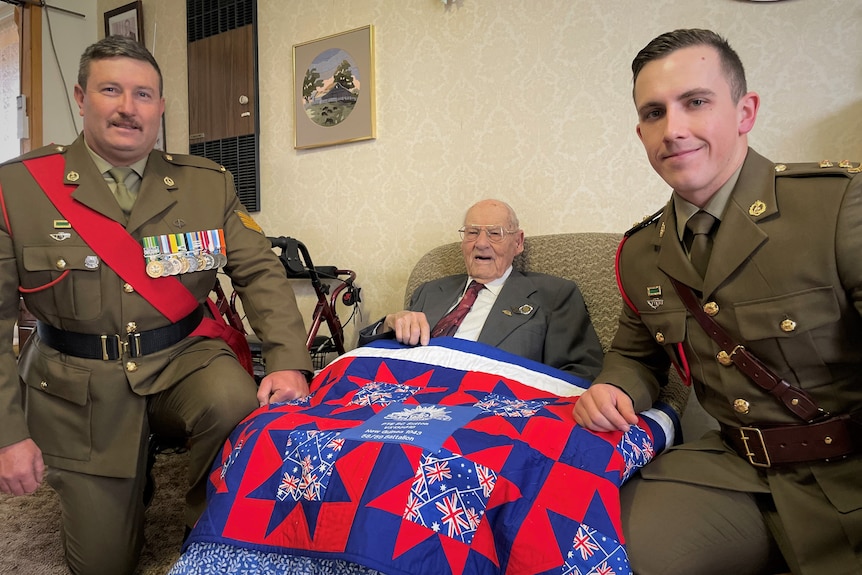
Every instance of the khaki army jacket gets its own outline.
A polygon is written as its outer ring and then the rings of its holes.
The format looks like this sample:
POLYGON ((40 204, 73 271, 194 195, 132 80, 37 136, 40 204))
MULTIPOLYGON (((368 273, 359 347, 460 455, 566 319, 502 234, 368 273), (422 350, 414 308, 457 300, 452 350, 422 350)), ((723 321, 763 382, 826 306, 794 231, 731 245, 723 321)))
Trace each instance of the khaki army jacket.
MULTIPOLYGON (((0 187, 7 217, 0 219, 0 327, 7 337, 0 339, 0 447, 33 436, 49 465, 110 476, 132 476, 145 415, 145 396, 167 389, 190 372, 206 367, 217 355, 233 353, 222 340, 194 337, 150 355, 113 361, 92 360, 64 355, 45 345, 35 333, 22 351, 17 367, 10 338, 17 314, 20 285, 29 310, 41 321, 62 330, 87 334, 125 334, 130 323, 140 332, 161 327, 171 323, 97 257, 74 230, 65 228, 64 220, 19 159, 0 166, 0 187), (51 285, 67 269, 66 277, 51 285)), ((224 268, 242 299, 249 323, 262 340, 268 371, 288 369, 311 371, 303 324, 292 289, 263 232, 248 218, 235 193, 232 174, 205 158, 153 151, 149 157, 137 201, 124 228, 141 244, 144 237, 223 228, 227 260, 224 268)), ((77 186, 71 197, 111 219, 125 223, 123 214, 80 137, 73 145, 41 148, 27 157, 61 154, 65 160, 64 183, 77 186)), ((215 285, 216 269, 176 276, 201 303, 215 285)), ((127 256, 144 266, 143 249, 127 256)), ((218 374, 213 374, 213 385, 218 385, 218 374)))
MULTIPOLYGON (((677 224, 671 202, 653 223, 631 234, 622 248, 619 270, 622 287, 637 310, 623 309, 619 329, 597 381, 611 383, 627 391, 639 411, 649 407, 666 381, 670 359, 681 360, 680 344, 691 371, 694 389, 704 409, 725 426, 792 424, 802 422, 752 382, 735 365, 723 366, 715 359, 719 349, 686 310, 670 282, 671 277, 701 293, 701 303, 714 302, 719 312, 712 318, 785 381, 808 391, 821 407, 835 414, 862 410, 862 232, 862 178, 853 167, 821 167, 817 164, 776 165, 750 149, 714 239, 711 258, 703 280, 689 262, 676 232, 677 224)), ((679 448, 714 452, 722 456, 715 466, 692 465, 681 457, 679 466, 646 466, 644 476, 656 469, 669 476, 698 483, 751 491, 770 491, 769 485, 746 460, 733 454, 715 433, 699 443, 695 437, 679 448)), ((842 463, 808 465, 835 508, 846 511, 862 508, 862 490, 848 481, 851 466, 855 477, 862 473, 862 456, 854 456, 842 463)))

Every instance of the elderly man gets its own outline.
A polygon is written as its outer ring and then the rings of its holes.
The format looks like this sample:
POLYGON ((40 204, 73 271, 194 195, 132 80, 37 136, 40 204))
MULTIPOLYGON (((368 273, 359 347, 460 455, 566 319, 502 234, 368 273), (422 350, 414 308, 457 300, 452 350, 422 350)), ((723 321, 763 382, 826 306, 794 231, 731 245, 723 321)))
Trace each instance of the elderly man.
POLYGON ((462 249, 467 273, 443 278, 423 284, 413 293, 409 309, 390 314, 360 332, 360 346, 380 337, 393 337, 399 342, 410 345, 426 345, 431 337, 447 335, 482 342, 521 356, 567 371, 591 381, 599 372, 602 362, 602 349, 579 290, 574 282, 544 274, 512 270, 513 259, 524 250, 524 233, 512 208, 501 200, 487 199, 472 206, 467 212, 461 229, 462 249))
POLYGON ((68 566, 74 574, 132 574, 143 544, 144 502, 148 434, 176 435, 189 440, 189 486, 184 522, 191 527, 203 510, 209 467, 235 424, 261 404, 306 396, 311 362, 304 343, 305 331, 290 286, 266 236, 238 202, 231 173, 204 158, 153 151, 164 108, 161 73, 155 59, 140 43, 122 36, 110 36, 89 47, 82 56, 74 95, 83 119, 83 133, 72 145, 45 147, 0 166, 0 330, 10 335, 17 316, 20 291, 38 322, 36 334, 27 340, 17 364, 9 337, 0 340, 0 491, 20 495, 36 491, 44 476, 59 495, 62 512, 60 527, 68 566), (258 388, 226 340, 224 326, 210 316, 206 302, 221 266, 241 295, 251 325, 263 341, 269 373, 258 388), (26 386, 26 411, 19 380, 26 386))

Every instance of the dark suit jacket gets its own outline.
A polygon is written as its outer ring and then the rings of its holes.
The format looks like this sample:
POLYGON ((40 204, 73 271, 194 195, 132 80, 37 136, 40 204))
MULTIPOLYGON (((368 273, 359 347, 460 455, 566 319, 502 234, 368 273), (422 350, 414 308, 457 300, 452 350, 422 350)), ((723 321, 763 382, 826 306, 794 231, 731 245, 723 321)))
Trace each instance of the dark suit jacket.
MULTIPOLYGON (((574 282, 545 274, 513 271, 502 288, 477 340, 515 354, 570 372, 592 381, 601 369, 603 355, 600 343, 590 320, 582 295, 574 282), (529 314, 505 314, 502 310, 516 310, 525 304, 533 307, 529 314)), ((410 310, 424 312, 432 328, 461 297, 467 279, 467 275, 454 275, 420 285, 411 297, 410 310)), ((371 336, 376 324, 361 330, 359 346, 382 337, 394 337, 393 332, 371 336)))
MULTIPOLYGON (((836 414, 862 410, 862 232, 862 178, 844 168, 820 168, 817 164, 777 165, 750 149, 715 236, 711 258, 703 280, 687 259, 677 235, 675 214, 670 202, 657 222, 631 235, 622 250, 619 270, 624 290, 639 311, 639 315, 625 307, 616 336, 597 381, 613 383, 626 391, 634 400, 636 411, 649 408, 666 376, 670 357, 676 357, 677 344, 683 343, 699 401, 722 425, 736 426, 802 423, 784 407, 746 377, 736 366, 723 367, 716 359, 718 348, 685 309, 668 278, 672 277, 702 293, 702 303, 715 302, 720 311, 712 318, 783 379, 808 391, 822 407, 836 414), (748 401, 747 414, 734 409, 736 399, 748 401), (649 297, 647 289, 660 291, 660 297, 649 297)), ((848 563, 858 567, 844 540, 808 538, 812 521, 846 531, 857 550, 862 548, 862 454, 838 462, 795 465, 792 470, 760 472, 726 446, 715 431, 698 441, 696 437, 643 468, 643 477, 672 479, 742 491, 771 492, 785 525, 796 530, 789 535, 795 552, 820 567, 812 573, 847 572, 848 563), (797 502, 814 494, 804 512, 797 502), (815 519, 811 512, 818 498, 822 502, 815 519), (836 564, 817 563, 831 557, 836 564)))
MULTIPOLYGON (((191 371, 205 369, 215 356, 233 353, 221 339, 188 338, 164 350, 132 360, 103 361, 68 356, 46 346, 35 333, 26 343, 17 366, 9 338, 0 338, 0 447, 32 436, 42 451, 47 465, 98 475, 131 477, 135 472, 146 407, 145 396, 167 389, 191 371), (19 373, 28 390, 26 419, 19 383, 19 373)), ((171 323, 104 263, 92 268, 84 263, 94 252, 73 229, 54 229, 63 218, 18 159, 0 166, 0 184, 9 220, 0 218, 0 328, 8 337, 17 317, 18 285, 33 290, 57 280, 64 269, 70 273, 56 284, 24 295, 28 308, 38 319, 59 329, 86 334, 124 334, 130 321, 142 332, 171 323), (70 234, 61 240, 51 237, 61 231, 70 234)), ((236 196, 231 174, 205 158, 154 151, 150 154, 137 200, 125 229, 138 241, 147 236, 222 228, 225 233, 228 262, 225 267, 242 299, 251 325, 266 343, 268 370, 313 369, 305 345, 305 330, 289 283, 264 234, 245 226, 237 213, 244 211, 236 196)), ((81 139, 69 146, 49 146, 33 152, 28 157, 63 154, 65 183, 75 187, 72 198, 121 223, 126 219, 81 139)), ((176 276, 200 302, 209 295, 216 277, 216 269, 176 276)), ((127 254, 144 266, 143 246, 140 253, 127 254)), ((213 385, 218 385, 218 373, 213 374, 213 385)))

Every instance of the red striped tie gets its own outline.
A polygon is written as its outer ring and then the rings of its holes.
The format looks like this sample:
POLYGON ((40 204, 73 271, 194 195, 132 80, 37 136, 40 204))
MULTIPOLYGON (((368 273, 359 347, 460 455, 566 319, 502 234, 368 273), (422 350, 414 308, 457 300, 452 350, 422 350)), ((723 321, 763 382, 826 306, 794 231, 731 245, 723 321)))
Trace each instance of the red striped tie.
POLYGON ((439 321, 431 332, 431 337, 453 336, 476 300, 479 291, 483 289, 484 285, 473 280, 467 289, 463 297, 456 307, 441 319, 439 321))

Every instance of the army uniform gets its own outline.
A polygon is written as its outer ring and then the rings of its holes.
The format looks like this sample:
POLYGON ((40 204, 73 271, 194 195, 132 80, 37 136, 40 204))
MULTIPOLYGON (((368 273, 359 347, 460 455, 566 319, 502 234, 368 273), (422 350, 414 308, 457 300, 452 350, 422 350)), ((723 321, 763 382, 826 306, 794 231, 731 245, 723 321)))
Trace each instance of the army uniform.
MULTIPOLYGON (((64 498, 64 480, 52 481, 52 470, 65 470, 95 478, 141 478, 154 404, 181 401, 198 402, 202 411, 218 393, 224 402, 236 404, 236 421, 226 422, 224 435, 192 439, 187 523, 192 524, 203 508, 206 475, 231 426, 257 406, 253 379, 242 369, 224 340, 191 336, 140 357, 132 357, 127 348, 117 360, 88 359, 58 352, 37 333, 26 342, 17 365, 9 339, 18 311, 19 285, 29 310, 44 325, 64 333, 113 336, 162 328, 172 323, 107 266, 64 219, 21 161, 59 153, 64 158, 64 184, 75 185, 73 199, 122 224, 133 239, 222 228, 227 258, 224 268, 242 299, 251 328, 261 337, 268 370, 313 370, 305 346, 305 332, 292 289, 264 234, 244 211, 237 198, 230 172, 204 158, 151 151, 137 200, 127 221, 80 136, 71 146, 49 146, 0 166, 0 189, 4 203, 4 216, 0 221, 0 326, 7 335, 0 346, 0 447, 32 437, 41 450, 49 471, 49 480, 64 498), (189 380, 196 380, 196 398, 169 396, 176 385, 189 380)), ((199 302, 204 302, 216 282, 216 268, 176 276, 199 302)), ((97 510, 102 502, 63 501, 67 544, 74 524, 68 518, 89 505, 97 510)), ((179 425, 178 433, 189 433, 180 422, 158 421, 159 425, 179 425)), ((143 251, 127 256, 145 267, 143 251)), ((134 517, 144 512, 136 507, 134 517)))
MULTIPOLYGON (((617 334, 597 381, 612 383, 630 394, 637 411, 649 408, 666 378, 671 360, 689 367, 695 392, 704 409, 718 420, 726 437, 739 433, 739 428, 802 424, 801 420, 729 362, 717 360, 720 349, 686 309, 670 281, 672 277, 693 289, 711 318, 790 385, 806 390, 822 408, 835 415, 862 411, 862 232, 862 179, 858 163, 774 164, 750 149, 715 235, 711 258, 703 280, 688 260, 679 238, 672 200, 661 214, 629 236, 621 252, 619 275, 627 298, 637 310, 624 309, 617 334)), ((853 453, 836 461, 813 461, 767 466, 762 459, 752 464, 715 431, 681 444, 642 470, 643 480, 666 480, 739 492, 770 494, 776 509, 764 513, 779 525, 773 532, 794 573, 862 573, 862 454, 853 453)))

